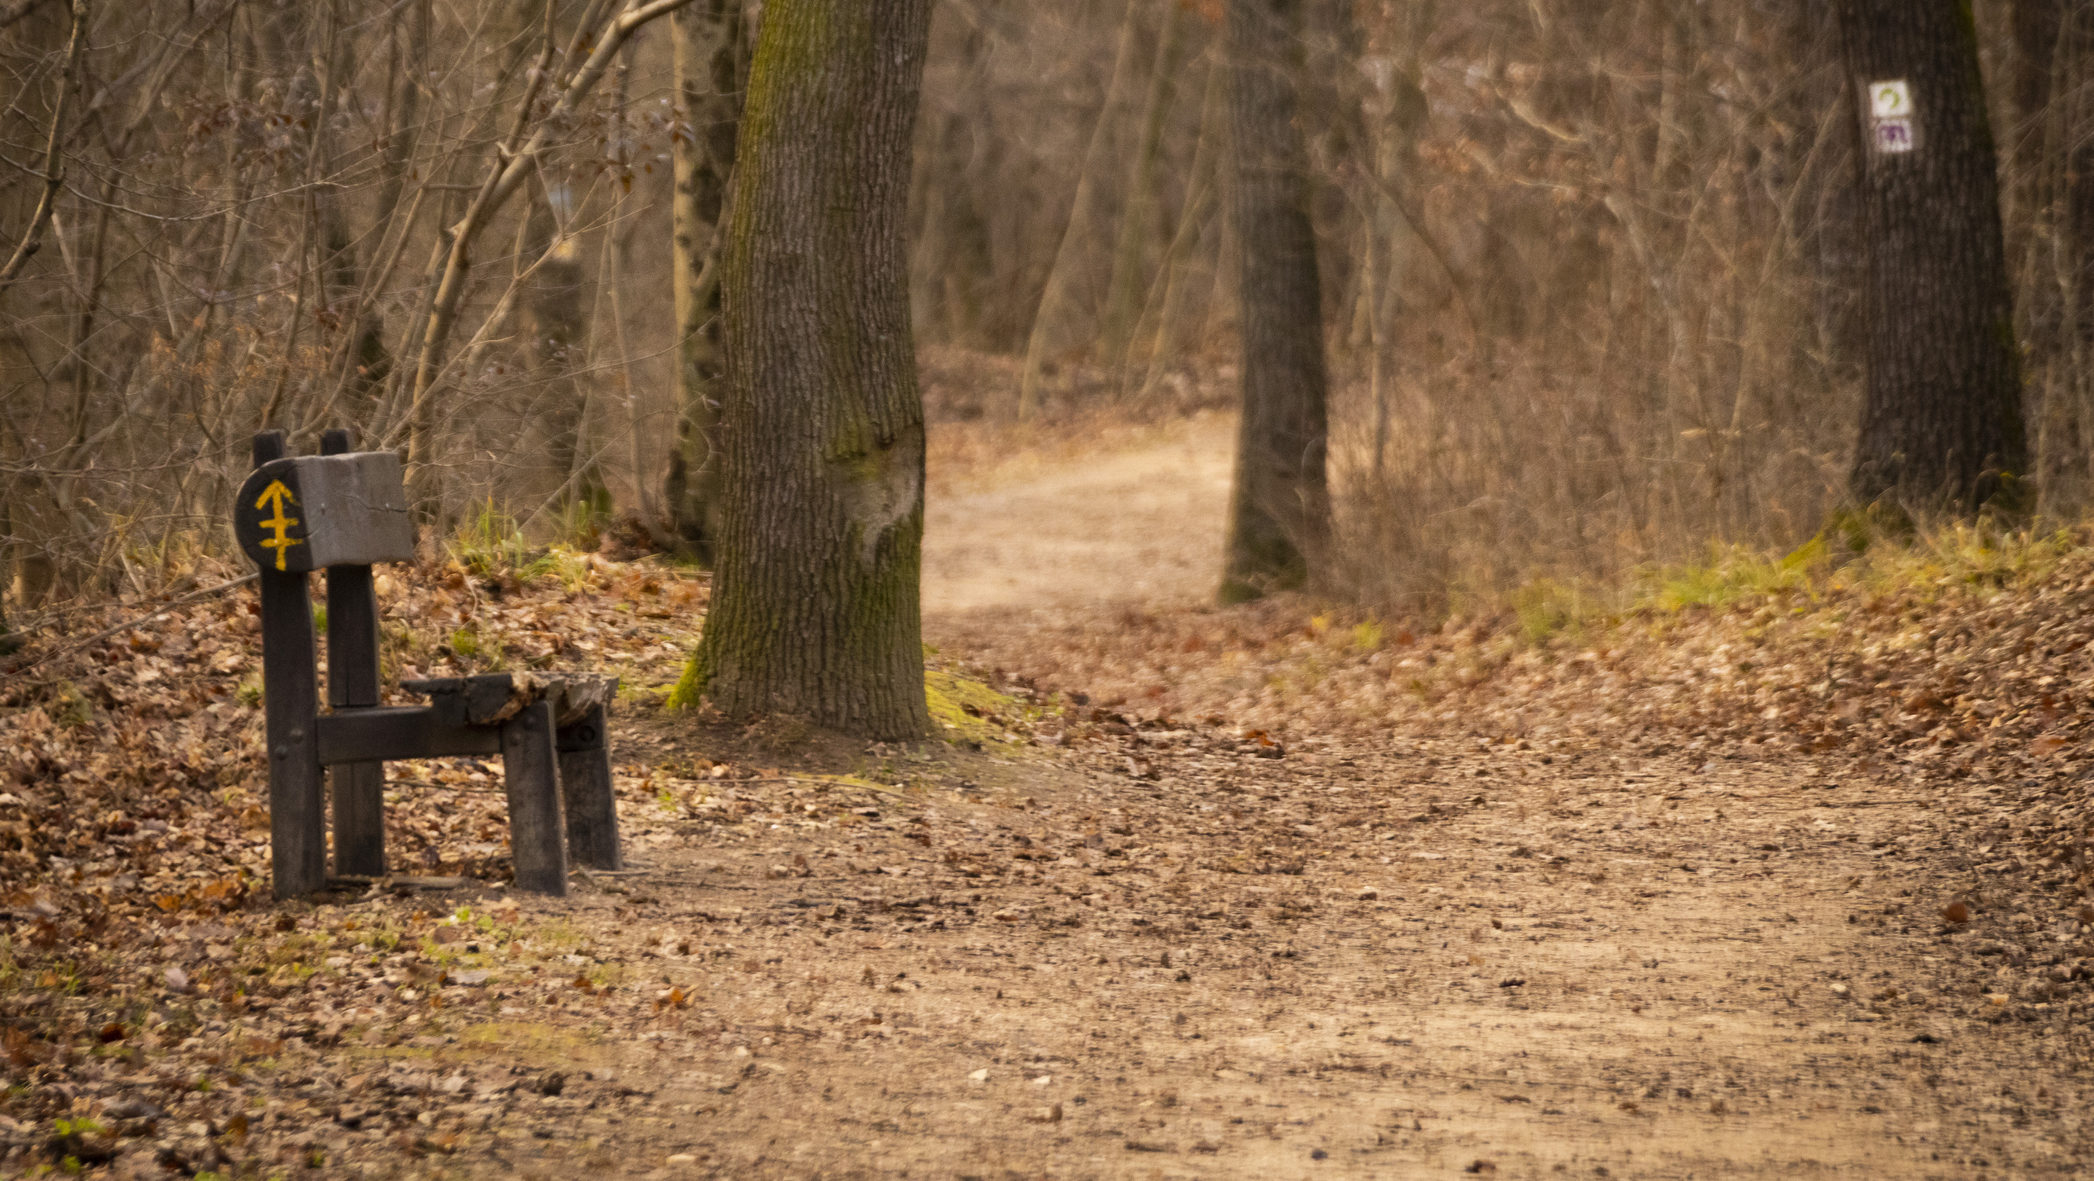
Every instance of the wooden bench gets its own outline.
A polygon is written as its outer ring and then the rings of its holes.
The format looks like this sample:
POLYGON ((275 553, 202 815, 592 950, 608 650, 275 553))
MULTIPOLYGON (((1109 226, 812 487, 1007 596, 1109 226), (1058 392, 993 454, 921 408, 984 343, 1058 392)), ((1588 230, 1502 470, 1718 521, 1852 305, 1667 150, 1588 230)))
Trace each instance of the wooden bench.
POLYGON ((499 754, 503 760, 517 888, 554 895, 566 892, 569 857, 590 868, 619 869, 621 861, 606 734, 606 711, 617 682, 599 677, 510 673, 402 682, 402 688, 431 702, 419 707, 381 707, 377 607, 371 566, 414 559, 414 534, 399 457, 392 452, 353 452, 348 431, 325 432, 321 456, 289 457, 281 431, 254 437, 254 468, 235 501, 235 535, 259 568, 274 891, 278 899, 311 893, 328 885, 323 768, 332 769, 335 872, 345 877, 384 876, 383 763, 395 760, 499 754), (306 576, 323 569, 326 577, 329 712, 319 711, 316 639, 306 576))

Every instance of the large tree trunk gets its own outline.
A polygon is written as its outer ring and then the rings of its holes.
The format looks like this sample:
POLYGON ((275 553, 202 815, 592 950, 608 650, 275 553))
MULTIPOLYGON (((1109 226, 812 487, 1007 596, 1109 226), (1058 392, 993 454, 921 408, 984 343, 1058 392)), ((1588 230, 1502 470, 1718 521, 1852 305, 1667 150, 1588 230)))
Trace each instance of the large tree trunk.
POLYGON ((678 335, 678 436, 666 480, 665 497, 672 533, 702 561, 711 563, 718 529, 719 467, 715 444, 724 370, 721 346, 721 303, 718 277, 719 233, 734 160, 747 58, 747 41, 741 0, 703 0, 673 15, 675 93, 684 132, 673 140, 673 292, 678 335))
POLYGON ((1242 410, 1221 599, 1231 603, 1306 584, 1328 541, 1330 513, 1326 476, 1326 376, 1318 262, 1309 211, 1309 183, 1303 139, 1297 122, 1296 75, 1300 67, 1299 0, 1229 0, 1227 15, 1228 85, 1234 155, 1230 186, 1239 260, 1242 356, 1242 410))
POLYGON ((1907 511, 1971 512, 2021 482, 2029 460, 2021 409, 2019 361, 2004 257, 1994 150, 1985 105, 1970 7, 1943 0, 1841 0, 1842 47, 1863 136, 1861 175, 1869 255, 1867 287, 1867 395, 1849 494, 1860 505, 1888 499, 1907 511), (1911 105, 1908 141, 1876 118, 1875 97, 1898 80, 1906 83, 1911 105))
POLYGON ((714 594, 702 641, 675 699, 685 705, 705 696, 728 715, 791 713, 831 728, 889 740, 921 736, 929 727, 922 669, 919 592, 924 476, 924 426, 913 353, 904 236, 913 131, 927 40, 930 0, 773 0, 765 9, 745 103, 723 269, 728 381, 719 426, 722 496, 714 594))

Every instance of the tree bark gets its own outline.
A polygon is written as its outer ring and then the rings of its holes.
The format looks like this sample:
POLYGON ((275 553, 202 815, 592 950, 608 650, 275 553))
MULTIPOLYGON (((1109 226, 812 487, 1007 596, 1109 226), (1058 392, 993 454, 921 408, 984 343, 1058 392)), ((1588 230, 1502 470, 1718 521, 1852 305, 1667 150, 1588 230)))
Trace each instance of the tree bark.
POLYGON ((2067 515, 2083 508, 2094 495, 2087 440, 2094 431, 2094 381, 2088 360, 2094 356, 2094 169, 2094 140, 2085 134, 2090 107, 2089 73, 2094 64, 2094 5, 2079 0, 2017 0, 2012 8, 2014 133, 2009 137, 2011 170, 2018 184, 2008 193, 2009 258, 2014 261, 2032 404, 2035 408, 2045 515, 2067 515))
POLYGON ((1839 11, 1845 63, 1862 135, 1861 189, 1869 257, 1866 297, 1868 330, 1866 400, 1848 495, 1860 505, 1886 500, 1906 511, 1970 513, 2020 486, 2030 461, 2022 415, 2019 361, 2004 254, 1994 145, 1987 119, 1974 25, 1968 5, 1939 0, 1842 0, 1839 11), (1886 151, 1872 109, 1872 93, 1893 80, 1907 83, 1912 107, 1911 150, 1886 151))
POLYGON ((719 469, 715 443, 725 364, 721 346, 721 304, 718 277, 719 235, 735 154, 747 60, 747 37, 740 0, 703 0, 673 15, 675 98, 684 131, 673 140, 673 296, 678 329, 678 436, 664 487, 672 534, 702 562, 711 563, 718 529, 719 469))
POLYGON ((1306 584, 1322 558, 1331 525, 1326 469, 1326 375, 1318 263, 1310 213, 1306 152, 1297 119, 1296 79, 1301 68, 1299 27, 1301 0, 1229 0, 1227 9, 1228 93, 1234 154, 1230 185, 1239 262, 1242 408, 1221 599, 1231 603, 1306 584))
POLYGON ((924 476, 924 426, 912 345, 904 236, 914 125, 927 42, 930 0, 772 0, 764 13, 745 103, 723 268, 727 381, 719 428, 723 496, 714 592, 701 643, 674 697, 680 705, 706 698, 728 715, 793 714, 833 729, 884 739, 921 737, 929 727, 922 668, 919 592, 924 476))

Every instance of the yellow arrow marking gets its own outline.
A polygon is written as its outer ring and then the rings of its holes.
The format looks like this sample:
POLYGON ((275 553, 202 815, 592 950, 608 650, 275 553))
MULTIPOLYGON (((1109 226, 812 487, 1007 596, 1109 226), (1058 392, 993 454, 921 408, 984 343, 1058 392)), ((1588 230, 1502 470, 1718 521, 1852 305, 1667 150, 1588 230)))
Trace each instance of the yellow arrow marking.
POLYGON ((302 543, 301 539, 288 537, 288 529, 301 523, 298 518, 288 517, 284 510, 286 504, 296 505, 296 497, 281 480, 273 480, 264 490, 254 503, 254 509, 273 508, 273 516, 260 519, 258 525, 274 530, 274 536, 262 539, 258 545, 276 552, 276 570, 287 571, 286 557, 288 548, 302 543))

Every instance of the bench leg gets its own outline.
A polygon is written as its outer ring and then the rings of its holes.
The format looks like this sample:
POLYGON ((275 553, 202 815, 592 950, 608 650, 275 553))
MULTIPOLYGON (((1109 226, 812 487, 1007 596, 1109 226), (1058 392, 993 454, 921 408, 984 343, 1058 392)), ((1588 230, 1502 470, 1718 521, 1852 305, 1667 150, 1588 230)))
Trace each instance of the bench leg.
POLYGON ((381 761, 334 765, 329 772, 332 780, 335 870, 338 874, 372 877, 382 877, 386 871, 383 812, 384 769, 381 761))
POLYGON ((592 869, 617 870, 623 867, 617 822, 614 788, 608 752, 604 708, 597 705, 578 721, 559 729, 556 740, 569 855, 576 863, 592 869))
POLYGON ((542 700, 526 707, 502 726, 501 737, 516 887, 520 890, 559 896, 567 893, 567 869, 556 768, 552 706, 542 700))
POLYGON ((318 705, 315 640, 305 576, 262 572, 261 599, 264 640, 264 697, 270 797, 272 885, 275 898, 286 899, 315 892, 325 888, 326 864, 324 783, 316 743, 318 705))
MULTIPOLYGON (((272 888, 276 898, 285 899, 319 891, 325 887, 326 865, 324 782, 316 742, 318 707, 316 640, 305 574, 262 569, 259 592, 263 638, 264 698, 270 803, 272 888)), ((286 447, 283 433, 270 430, 254 437, 254 461, 257 466, 284 456, 286 447)))

